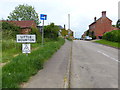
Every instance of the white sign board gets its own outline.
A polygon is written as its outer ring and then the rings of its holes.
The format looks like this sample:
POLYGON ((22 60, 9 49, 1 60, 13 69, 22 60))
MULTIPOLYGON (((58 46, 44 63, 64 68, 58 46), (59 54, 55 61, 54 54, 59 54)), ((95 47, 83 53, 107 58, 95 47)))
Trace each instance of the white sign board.
POLYGON ((22 44, 22 53, 30 53, 31 51, 30 44, 22 44))
POLYGON ((32 35, 26 34, 28 35, 24 34, 18 34, 17 36, 16 34, 16 39, 17 43, 35 43, 36 41, 36 35, 32 35))

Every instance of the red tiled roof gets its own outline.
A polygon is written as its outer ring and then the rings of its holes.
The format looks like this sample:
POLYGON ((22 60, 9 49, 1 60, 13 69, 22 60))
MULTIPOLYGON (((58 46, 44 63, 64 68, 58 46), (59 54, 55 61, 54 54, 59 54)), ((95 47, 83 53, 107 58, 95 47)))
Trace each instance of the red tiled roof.
POLYGON ((27 20, 23 21, 4 21, 7 22, 14 23, 16 25, 22 28, 30 27, 34 25, 36 26, 35 22, 33 21, 35 20, 27 20))

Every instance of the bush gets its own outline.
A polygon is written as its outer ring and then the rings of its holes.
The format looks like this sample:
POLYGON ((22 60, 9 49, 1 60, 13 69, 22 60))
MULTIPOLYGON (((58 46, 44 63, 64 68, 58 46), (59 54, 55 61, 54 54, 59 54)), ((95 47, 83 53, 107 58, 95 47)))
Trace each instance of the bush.
POLYGON ((32 27, 32 29, 30 33, 31 34, 35 34, 36 35, 36 39, 37 43, 41 43, 41 40, 42 38, 38 29, 34 27, 32 27))
POLYGON ((2 22, 2 38, 5 39, 15 39, 16 38, 16 34, 18 34, 20 29, 20 27, 16 26, 13 24, 6 22, 2 22))
POLYGON ((47 38, 54 39, 55 41, 58 37, 58 35, 59 27, 55 25, 54 24, 54 23, 51 23, 51 24, 44 27, 44 37, 47 38))
POLYGON ((92 36, 92 40, 96 39, 96 36, 92 36))
POLYGON ((106 40, 116 42, 120 42, 120 30, 114 30, 110 32, 106 32, 103 36, 102 38, 106 40))

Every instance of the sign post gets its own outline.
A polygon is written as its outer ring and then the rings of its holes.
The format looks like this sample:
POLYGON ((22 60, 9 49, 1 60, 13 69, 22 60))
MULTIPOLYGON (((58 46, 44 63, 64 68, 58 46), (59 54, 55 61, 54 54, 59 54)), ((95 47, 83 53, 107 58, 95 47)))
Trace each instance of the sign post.
POLYGON ((25 54, 31 53, 31 51, 30 44, 22 44, 22 53, 27 53, 25 54))
POLYGON ((30 53, 31 53, 31 49, 30 44, 27 43, 35 43, 36 41, 36 35, 32 34, 19 34, 17 35, 16 36, 16 42, 19 43, 25 43, 23 44, 22 45, 22 53, 26 53, 27 56, 29 52, 30 53))
POLYGON ((44 14, 40 14, 40 19, 43 20, 42 33, 42 47, 44 43, 44 20, 47 20, 47 15, 44 14))

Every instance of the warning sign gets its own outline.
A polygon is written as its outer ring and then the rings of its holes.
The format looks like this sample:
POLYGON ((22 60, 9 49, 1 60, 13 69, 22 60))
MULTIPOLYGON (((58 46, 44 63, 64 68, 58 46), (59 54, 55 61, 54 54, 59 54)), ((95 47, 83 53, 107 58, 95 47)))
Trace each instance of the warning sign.
POLYGON ((31 51, 30 44, 22 44, 22 53, 30 53, 31 51))

